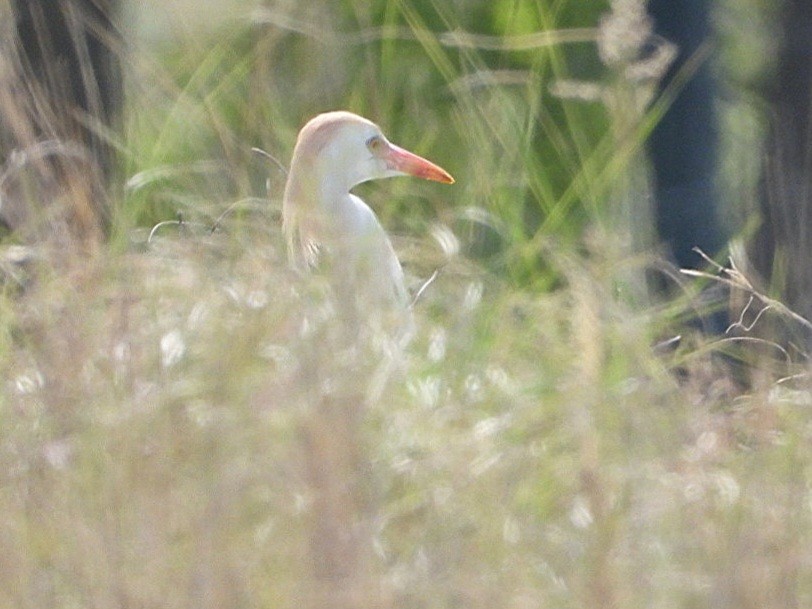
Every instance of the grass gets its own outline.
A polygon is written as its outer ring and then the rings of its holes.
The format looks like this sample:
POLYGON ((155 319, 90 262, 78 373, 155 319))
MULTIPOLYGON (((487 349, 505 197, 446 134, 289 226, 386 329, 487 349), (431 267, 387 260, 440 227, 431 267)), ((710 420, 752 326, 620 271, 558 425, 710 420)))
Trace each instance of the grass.
MULTIPOLYGON (((812 468, 807 361, 793 352, 791 363, 743 342, 738 355, 754 363, 747 391, 733 383, 718 344, 678 325, 694 303, 694 285, 673 302, 661 304, 629 296, 652 257, 611 232, 631 218, 606 210, 612 201, 629 211, 643 194, 637 163, 649 116, 608 114, 599 106, 549 96, 543 84, 572 77, 567 66, 585 50, 554 43, 527 57, 447 46, 428 33, 469 25, 442 2, 341 3, 323 23, 306 11, 289 15, 319 28, 351 32, 383 23, 408 36, 353 45, 322 42, 275 27, 227 28, 211 46, 196 39, 160 54, 133 52, 123 153, 126 186, 116 209, 113 240, 93 251, 30 261, 23 284, 8 279, 0 296, 0 364, 5 380, 0 401, 0 607, 360 607, 471 608, 580 607, 804 607, 812 601, 812 468), (284 174, 249 149, 258 145, 286 163, 300 123, 317 111, 341 105, 375 118, 394 141, 438 161, 458 178, 452 189, 405 179, 366 186, 362 191, 393 233, 414 285, 441 270, 416 306, 418 334, 406 353, 388 360, 377 344, 349 340, 337 328, 323 284, 297 279, 286 268, 278 213, 284 174), (477 86, 465 77, 504 67, 526 80, 477 86), (672 350, 651 347, 679 330, 685 339, 672 350), (499 246, 477 250, 474 237, 486 234, 499 246)), ((577 3, 534 4, 531 11, 548 30, 570 25, 577 3)))

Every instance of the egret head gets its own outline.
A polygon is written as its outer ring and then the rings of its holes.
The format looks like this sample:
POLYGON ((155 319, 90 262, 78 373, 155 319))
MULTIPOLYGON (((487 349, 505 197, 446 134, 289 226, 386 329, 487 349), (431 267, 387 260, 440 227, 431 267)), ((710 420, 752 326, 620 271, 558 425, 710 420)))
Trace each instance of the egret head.
POLYGON ((410 175, 421 178, 446 183, 453 183, 453 178, 445 170, 425 159, 403 149, 389 142, 377 125, 362 117, 345 111, 338 111, 318 115, 306 124, 300 132, 294 153, 292 167, 297 164, 307 165, 310 171, 319 175, 322 180, 347 191, 357 184, 371 180, 402 175, 410 175))

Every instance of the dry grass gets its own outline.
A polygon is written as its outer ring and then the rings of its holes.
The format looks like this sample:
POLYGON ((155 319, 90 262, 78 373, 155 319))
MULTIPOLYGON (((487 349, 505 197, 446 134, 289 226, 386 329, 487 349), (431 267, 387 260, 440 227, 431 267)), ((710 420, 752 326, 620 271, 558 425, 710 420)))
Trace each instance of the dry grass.
POLYGON ((216 233, 165 234, 146 250, 79 259, 68 274, 38 267, 24 292, 4 295, 2 442, 3 604, 7 606, 160 606, 389 607, 661 606, 718 597, 722 606, 785 607, 808 598, 810 494, 806 475, 810 454, 806 376, 734 397, 711 360, 692 347, 672 356, 689 370, 688 383, 675 382, 664 359, 651 355, 649 320, 612 299, 612 267, 562 260, 568 285, 550 294, 531 296, 465 267, 442 273, 417 306, 420 335, 381 386, 381 354, 374 346, 343 342, 319 284, 300 285, 281 264, 281 238, 266 213, 225 225, 216 233))

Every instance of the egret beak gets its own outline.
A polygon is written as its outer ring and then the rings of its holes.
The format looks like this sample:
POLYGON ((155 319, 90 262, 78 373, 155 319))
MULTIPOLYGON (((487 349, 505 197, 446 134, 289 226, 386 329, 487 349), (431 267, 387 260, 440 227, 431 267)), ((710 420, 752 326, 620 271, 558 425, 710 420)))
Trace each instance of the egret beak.
POLYGON ((433 181, 449 184, 454 183, 454 178, 446 171, 437 165, 413 153, 389 143, 389 147, 382 155, 389 169, 420 178, 433 181))

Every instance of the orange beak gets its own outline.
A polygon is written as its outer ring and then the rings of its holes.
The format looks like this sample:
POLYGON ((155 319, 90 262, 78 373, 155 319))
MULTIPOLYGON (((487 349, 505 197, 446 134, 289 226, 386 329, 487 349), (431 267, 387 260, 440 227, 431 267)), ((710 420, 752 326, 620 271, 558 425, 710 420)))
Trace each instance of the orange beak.
POLYGON ((449 184, 454 183, 454 178, 446 171, 437 165, 413 153, 391 144, 382 157, 386 160, 388 168, 410 175, 428 180, 449 184))

